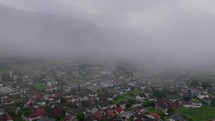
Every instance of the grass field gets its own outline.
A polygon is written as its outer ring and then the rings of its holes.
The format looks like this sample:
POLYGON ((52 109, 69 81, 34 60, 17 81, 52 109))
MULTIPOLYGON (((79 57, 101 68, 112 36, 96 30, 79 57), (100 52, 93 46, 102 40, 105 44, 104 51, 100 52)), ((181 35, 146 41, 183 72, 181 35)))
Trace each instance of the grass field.
POLYGON ((167 117, 166 116, 161 110, 151 107, 147 108, 146 111, 150 113, 153 112, 157 113, 163 118, 167 117))
POLYGON ((0 75, 1 77, 3 73, 9 73, 9 70, 7 69, 4 69, 0 70, 0 75))
POLYGON ((42 91, 40 90, 45 90, 46 86, 45 84, 44 84, 39 83, 35 84, 32 86, 39 90, 42 91))
POLYGON ((138 95, 139 94, 141 94, 141 90, 139 89, 135 89, 133 90, 132 90, 128 92, 127 93, 126 95, 134 97, 138 95))
POLYGON ((191 119, 193 121, 208 121, 215 118, 215 108, 207 106, 203 106, 200 108, 178 108, 176 111, 176 113, 180 114, 188 119, 191 119))
POLYGON ((129 99, 125 97, 119 96, 113 99, 115 100, 111 101, 115 104, 119 104, 125 102, 127 102, 129 99))
POLYGON ((215 80, 215 75, 194 75, 196 76, 192 76, 191 79, 191 80, 198 81, 210 81, 215 80))
POLYGON ((109 91, 113 93, 116 93, 116 89, 115 89, 112 87, 108 88, 109 91))

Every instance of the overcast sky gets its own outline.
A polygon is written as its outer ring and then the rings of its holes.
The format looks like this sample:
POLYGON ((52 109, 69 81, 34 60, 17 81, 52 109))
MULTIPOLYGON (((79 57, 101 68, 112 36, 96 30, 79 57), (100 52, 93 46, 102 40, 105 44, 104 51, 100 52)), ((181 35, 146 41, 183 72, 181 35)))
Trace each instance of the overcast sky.
POLYGON ((95 22, 100 25, 105 26, 113 26, 128 27, 134 29, 141 29, 148 28, 144 31, 155 31, 155 30, 167 28, 167 23, 176 21, 173 19, 182 19, 188 16, 192 17, 193 16, 198 16, 202 17, 206 15, 211 16, 215 14, 215 1, 213 0, 158 0, 126 0, 0 0, 0 3, 12 7, 37 12, 45 12, 57 14, 61 14, 70 16, 74 16, 90 20, 95 22))
POLYGON ((174 60, 170 62, 176 62, 182 64, 186 63, 190 64, 193 63, 202 64, 215 62, 215 11, 215 0, 0 0, 0 3, 11 7, 34 12, 45 12, 55 14, 59 14, 68 16, 72 16, 88 20, 93 22, 97 25, 105 30, 109 30, 107 33, 114 37, 112 39, 118 39, 125 47, 129 47, 126 51, 125 55, 133 55, 137 54, 139 56, 139 51, 149 51, 144 53, 154 59, 159 59, 165 61, 174 60))

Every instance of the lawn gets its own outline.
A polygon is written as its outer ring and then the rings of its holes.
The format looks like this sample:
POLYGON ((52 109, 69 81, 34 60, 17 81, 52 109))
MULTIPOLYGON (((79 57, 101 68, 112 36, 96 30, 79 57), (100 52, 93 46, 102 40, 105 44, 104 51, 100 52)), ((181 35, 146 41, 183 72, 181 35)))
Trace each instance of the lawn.
POLYGON ((154 112, 159 114, 161 117, 165 119, 166 116, 161 110, 151 107, 147 108, 146 111, 150 113, 154 112))
POLYGON ((4 69, 0 70, 0 75, 1 77, 3 73, 9 73, 9 70, 7 69, 4 69))
POLYGON ((111 101, 115 104, 119 104, 125 102, 127 102, 129 99, 125 97, 119 96, 113 99, 115 100, 111 101))
POLYGON ((117 92, 116 89, 115 89, 112 87, 111 87, 107 89, 109 90, 109 91, 113 93, 116 93, 117 92))
POLYGON ((134 89, 128 92, 127 93, 126 95, 134 97, 138 95, 139 93, 140 95, 142 91, 139 89, 134 89))
POLYGON ((36 83, 38 84, 35 84, 32 86, 39 90, 42 91, 40 90, 45 90, 46 86, 47 85, 40 83, 36 83))
POLYGON ((214 118, 215 118, 215 108, 207 106, 203 106, 200 108, 178 108, 176 111, 176 113, 180 114, 188 119, 191 119, 193 121, 208 121, 214 118))
POLYGON ((215 80, 215 75, 194 75, 196 76, 191 76, 191 80, 198 81, 208 81, 215 80))

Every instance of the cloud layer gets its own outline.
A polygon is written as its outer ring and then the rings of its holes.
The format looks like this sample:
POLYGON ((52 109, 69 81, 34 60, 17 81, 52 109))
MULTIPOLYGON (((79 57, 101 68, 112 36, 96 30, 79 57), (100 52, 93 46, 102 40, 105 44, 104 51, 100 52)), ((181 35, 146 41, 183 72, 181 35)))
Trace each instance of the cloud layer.
POLYGON ((110 43, 114 43, 114 47, 110 47, 110 51, 114 49, 117 52, 112 55, 121 56, 121 58, 127 58, 142 61, 147 61, 157 63, 163 63, 181 66, 191 66, 213 64, 215 61, 215 55, 213 54, 215 50, 215 0, 182 0, 178 1, 168 0, 159 1, 155 0, 139 0, 135 1, 125 0, 71 0, 18 0, 0 0, 0 3, 15 8, 22 9, 33 12, 43 12, 68 16, 72 16, 90 21, 94 23, 102 29, 109 37, 110 43))

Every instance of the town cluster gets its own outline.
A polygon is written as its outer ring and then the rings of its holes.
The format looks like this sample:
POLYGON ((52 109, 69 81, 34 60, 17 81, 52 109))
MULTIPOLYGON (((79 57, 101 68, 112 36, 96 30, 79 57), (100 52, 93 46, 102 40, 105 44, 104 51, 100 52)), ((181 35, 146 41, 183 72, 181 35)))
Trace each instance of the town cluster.
MULTIPOLYGON (((97 73, 88 81, 83 81, 76 79, 81 74, 85 73, 81 71, 68 70, 61 66, 57 66, 52 68, 32 69, 32 71, 28 73, 22 74, 12 71, 3 74, 1 81, 3 82, 0 86, 1 101, 0 116, 0 121, 185 121, 189 119, 177 112, 178 110, 188 108, 200 108, 203 106, 211 106, 215 105, 214 97, 215 91, 214 85, 208 82, 188 81, 181 81, 165 80, 155 81, 133 78, 125 78, 122 76, 116 79, 105 78, 112 73, 103 71, 97 73), (4 83, 6 79, 11 80, 11 84, 6 84, 4 83), (74 77, 72 78, 68 78, 68 73, 74 77)), ((93 70, 90 66, 88 70, 93 70)))

